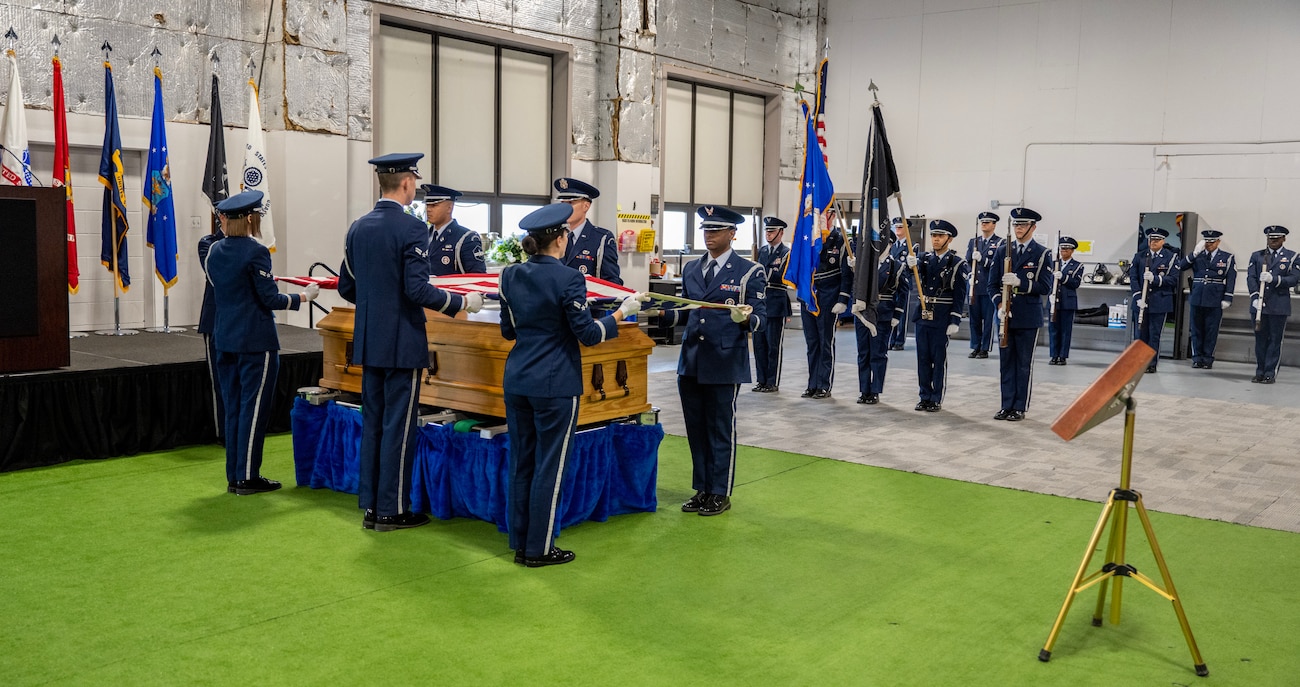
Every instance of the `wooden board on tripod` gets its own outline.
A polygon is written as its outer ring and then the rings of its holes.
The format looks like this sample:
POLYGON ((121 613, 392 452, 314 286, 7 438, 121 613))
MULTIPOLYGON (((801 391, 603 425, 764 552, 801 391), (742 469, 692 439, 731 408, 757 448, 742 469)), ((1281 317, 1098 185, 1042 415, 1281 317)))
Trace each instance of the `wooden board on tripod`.
POLYGON ((1051 429, 1067 442, 1124 410, 1130 395, 1156 354, 1155 350, 1141 340, 1134 340, 1107 369, 1054 420, 1051 429))

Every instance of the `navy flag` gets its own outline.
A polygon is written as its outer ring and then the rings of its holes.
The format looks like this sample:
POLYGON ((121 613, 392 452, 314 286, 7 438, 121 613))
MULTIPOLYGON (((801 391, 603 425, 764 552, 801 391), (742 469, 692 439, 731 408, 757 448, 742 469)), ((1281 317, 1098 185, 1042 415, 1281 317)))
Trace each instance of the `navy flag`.
POLYGON ((111 66, 106 59, 104 63, 106 96, 105 117, 105 131, 98 179, 105 187, 102 211, 102 236, 101 263, 114 274, 116 287, 125 293, 130 285, 127 239, 128 223, 125 202, 125 182, 115 94, 111 66))
POLYGON ((219 202, 229 197, 226 158, 222 112, 220 102, 218 76, 214 73, 212 77, 210 128, 206 162, 201 190, 214 207, 219 202))
POLYGON ((878 272, 880 254, 892 236, 888 199, 897 197, 900 191, 897 171, 887 138, 880 106, 878 102, 872 104, 861 198, 862 218, 860 235, 857 248, 852 311, 864 324, 873 320, 879 297, 878 272))
POLYGON ((177 267, 178 253, 176 227, 162 97, 162 78, 161 69, 154 67, 155 82, 150 145, 144 181, 143 198, 144 206, 148 210, 146 232, 147 243, 154 251, 155 268, 157 277, 164 286, 164 293, 178 281, 177 267))

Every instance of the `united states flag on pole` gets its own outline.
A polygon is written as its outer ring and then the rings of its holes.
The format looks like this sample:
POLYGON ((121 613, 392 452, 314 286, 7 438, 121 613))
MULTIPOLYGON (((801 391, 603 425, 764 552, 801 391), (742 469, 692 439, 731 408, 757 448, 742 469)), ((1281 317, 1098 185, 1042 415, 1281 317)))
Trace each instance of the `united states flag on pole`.
POLYGON ((827 143, 825 133, 825 91, 828 66, 828 58, 823 58, 819 64, 817 76, 815 112, 815 123, 816 139, 823 156, 823 163, 828 165, 827 143))
POLYGON ((11 49, 6 52, 10 65, 11 76, 9 93, 3 117, 3 128, 0 132, 0 147, 4 148, 0 155, 0 173, 8 183, 18 186, 31 186, 33 181, 31 172, 23 94, 18 69, 18 63, 15 52, 11 49))

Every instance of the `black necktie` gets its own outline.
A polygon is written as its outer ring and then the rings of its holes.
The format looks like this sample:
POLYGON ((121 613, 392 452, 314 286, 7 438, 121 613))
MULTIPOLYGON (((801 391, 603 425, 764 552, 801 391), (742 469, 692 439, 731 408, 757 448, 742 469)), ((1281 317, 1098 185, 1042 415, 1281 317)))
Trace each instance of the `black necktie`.
POLYGON ((711 260, 708 265, 705 272, 705 280, 706 284, 710 283, 714 277, 716 273, 717 265, 716 260, 711 260))

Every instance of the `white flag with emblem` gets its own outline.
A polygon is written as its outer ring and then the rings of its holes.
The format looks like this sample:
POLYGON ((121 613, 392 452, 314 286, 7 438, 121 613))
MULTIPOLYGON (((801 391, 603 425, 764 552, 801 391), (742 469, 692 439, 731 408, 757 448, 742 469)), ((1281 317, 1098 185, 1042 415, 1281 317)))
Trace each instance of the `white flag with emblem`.
POLYGON ((16 56, 12 49, 6 52, 10 63, 11 83, 3 117, 3 128, 0 132, 0 145, 4 150, 0 154, 0 172, 8 183, 18 186, 31 186, 33 181, 30 169, 30 163, 24 103, 16 56))
POLYGON ((271 203, 264 139, 261 122, 257 88, 255 83, 251 78, 248 83, 250 90, 250 100, 246 147, 241 178, 241 189, 245 191, 256 190, 264 193, 261 208, 260 241, 273 253, 276 249, 276 242, 272 220, 271 203))

